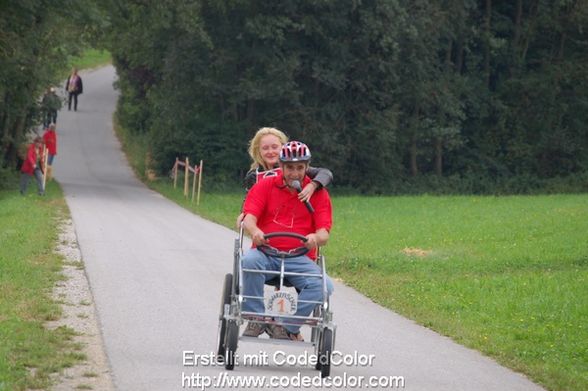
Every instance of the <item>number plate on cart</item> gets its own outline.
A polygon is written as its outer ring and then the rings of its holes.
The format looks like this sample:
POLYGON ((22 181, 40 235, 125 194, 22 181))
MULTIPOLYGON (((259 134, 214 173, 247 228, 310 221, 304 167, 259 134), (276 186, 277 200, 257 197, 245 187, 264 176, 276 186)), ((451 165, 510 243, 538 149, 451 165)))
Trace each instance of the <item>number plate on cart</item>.
POLYGON ((267 299, 266 306, 268 313, 281 314, 294 314, 297 309, 297 297, 293 294, 287 291, 280 290, 272 292, 270 296, 267 299))

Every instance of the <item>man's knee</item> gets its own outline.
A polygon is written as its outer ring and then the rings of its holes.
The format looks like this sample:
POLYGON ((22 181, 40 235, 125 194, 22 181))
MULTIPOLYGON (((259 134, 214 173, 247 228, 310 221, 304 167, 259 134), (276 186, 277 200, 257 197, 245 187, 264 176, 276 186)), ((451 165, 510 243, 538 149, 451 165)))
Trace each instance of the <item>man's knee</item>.
POLYGON ((266 269, 267 257, 259 251, 255 249, 251 249, 246 252, 243 258, 243 268, 248 269, 257 269, 255 270, 266 269))
MULTIPOLYGON (((334 289, 334 286, 330 278, 327 275, 326 280, 327 295, 329 296, 333 293, 334 289)), ((323 288, 323 280, 321 279, 317 279, 318 281, 317 283, 319 286, 320 291, 322 292, 323 288)))
MULTIPOLYGON (((315 292, 321 292, 322 295, 323 289, 323 279, 321 278, 309 278, 307 279, 306 280, 306 284, 304 288, 304 289, 309 290, 315 292)), ((332 282, 330 278, 327 276, 326 280, 327 294, 330 296, 334 290, 334 287, 332 282)))
POLYGON ((329 296, 333 293, 334 289, 334 286, 331 279, 328 276, 326 279, 327 287, 327 291, 329 296))

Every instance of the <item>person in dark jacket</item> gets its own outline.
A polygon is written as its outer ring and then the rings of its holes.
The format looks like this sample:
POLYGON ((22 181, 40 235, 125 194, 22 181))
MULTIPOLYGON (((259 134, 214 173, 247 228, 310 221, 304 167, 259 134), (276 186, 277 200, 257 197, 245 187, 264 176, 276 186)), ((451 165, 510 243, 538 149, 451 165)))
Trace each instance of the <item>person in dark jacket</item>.
POLYGON ((81 77, 79 76, 76 68, 73 68, 72 73, 68 78, 66 82, 65 88, 68 93, 68 110, 71 110, 72 99, 74 103, 74 111, 77 111, 78 99, 78 95, 83 94, 83 85, 81 77))
POLYGON ((48 128, 51 123, 57 123, 57 112, 61 109, 62 103, 60 99, 57 95, 54 87, 50 87, 46 92, 43 97, 41 105, 43 117, 43 124, 44 128, 48 128))

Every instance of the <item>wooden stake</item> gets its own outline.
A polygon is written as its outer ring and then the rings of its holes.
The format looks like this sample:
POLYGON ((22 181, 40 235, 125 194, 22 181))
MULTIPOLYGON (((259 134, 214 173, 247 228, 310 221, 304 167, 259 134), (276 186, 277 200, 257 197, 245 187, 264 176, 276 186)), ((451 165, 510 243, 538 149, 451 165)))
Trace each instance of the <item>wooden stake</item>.
POLYGON ((47 146, 43 146, 43 191, 45 191, 46 187, 47 172, 48 170, 47 166, 48 158, 48 151, 46 147, 47 146))
POLYGON ((178 166, 178 162, 179 160, 176 156, 176 159, 173 170, 174 172, 174 189, 176 188, 177 184, 177 180, 178 166))
POLYGON ((197 204, 198 207, 200 200, 201 186, 202 178, 203 170, 202 172, 203 166, 203 162, 204 161, 200 160, 199 170, 198 181, 197 204))
POLYGON ((191 203, 193 203, 195 194, 196 182, 199 171, 198 170, 198 166, 195 165, 194 168, 194 176, 192 190, 191 203))
POLYGON ((187 156, 185 159, 185 169, 184 188, 184 195, 187 199, 188 196, 189 180, 189 160, 187 156))

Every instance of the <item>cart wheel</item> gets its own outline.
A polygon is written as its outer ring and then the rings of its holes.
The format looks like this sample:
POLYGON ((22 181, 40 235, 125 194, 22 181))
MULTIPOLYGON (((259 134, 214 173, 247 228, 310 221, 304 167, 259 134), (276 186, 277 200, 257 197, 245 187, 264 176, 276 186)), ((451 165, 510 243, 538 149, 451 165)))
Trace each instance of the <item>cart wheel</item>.
MULTIPOLYGON (((319 332, 318 327, 312 327, 311 332, 311 342, 315 347, 315 353, 319 352, 317 351, 319 332)), ((320 315, 320 307, 316 306, 313 311, 312 316, 315 317, 319 317, 320 315)))
POLYGON ((323 331, 321 339, 321 347, 319 356, 319 360, 321 373, 322 378, 330 376, 331 362, 331 356, 333 345, 333 330, 326 328, 323 331))
POLYGON ((227 320, 224 319, 224 310, 225 304, 231 304, 231 294, 233 277, 230 273, 225 275, 225 278, 223 288, 223 293, 221 303, 219 318, 219 323, 217 335, 217 359, 222 362, 224 359, 225 351, 226 347, 225 347, 227 324, 227 320))
MULTIPOLYGON (((315 356, 318 357, 320 352, 320 342, 321 331, 318 326, 316 327, 312 327, 311 332, 311 343, 313 344, 315 356)), ((317 317, 320 316, 320 310, 321 310, 320 306, 316 306, 313 311, 313 317, 317 317)), ((319 360, 318 359, 315 365, 315 369, 320 370, 321 368, 319 360)))
POLYGON ((234 250, 233 270, 233 274, 234 280, 233 282, 235 287, 235 294, 238 294, 239 279, 239 275, 240 251, 241 245, 239 239, 235 239, 234 250))
POLYGON ((317 340, 315 349, 317 360, 316 364, 315 365, 315 369, 320 371, 322 367, 321 362, 322 341, 322 330, 317 329, 316 332, 316 336, 317 340))
POLYGON ((225 368, 228 370, 233 370, 235 365, 236 355, 237 346, 238 342, 239 327, 236 322, 231 320, 227 322, 226 344, 225 357, 224 356, 225 368))

